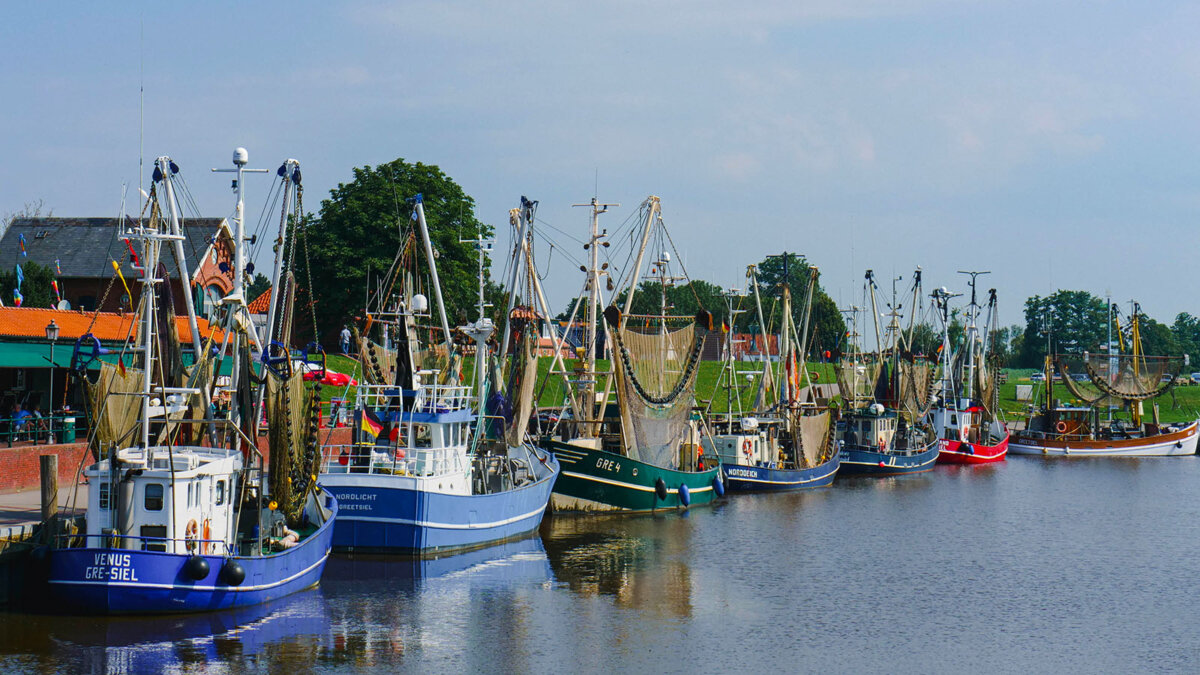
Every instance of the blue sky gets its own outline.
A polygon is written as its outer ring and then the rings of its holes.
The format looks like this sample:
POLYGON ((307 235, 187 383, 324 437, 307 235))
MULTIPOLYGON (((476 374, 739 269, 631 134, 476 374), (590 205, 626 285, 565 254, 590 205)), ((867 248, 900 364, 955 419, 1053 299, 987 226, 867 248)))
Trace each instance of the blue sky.
MULTIPOLYGON (((171 154, 183 169, 203 215, 228 215, 233 208, 227 178, 208 174, 239 145, 249 148, 252 165, 273 169, 287 156, 302 160, 309 210, 355 167, 403 158, 437 164, 476 198, 479 217, 505 232, 508 212, 523 194, 539 200, 541 220, 583 236, 587 211, 569 206, 593 196, 622 204, 604 223, 615 229, 649 193, 661 196, 666 221, 693 277, 741 287, 745 265, 782 250, 802 252, 823 269, 823 283, 839 305, 857 301, 866 267, 887 279, 923 266, 927 285, 963 290, 959 269, 992 269, 986 283, 999 289, 1004 323, 1020 322, 1024 299, 1065 287, 1139 300, 1152 317, 1170 323, 1178 312, 1198 314, 1195 267, 1200 216, 1200 49, 1195 46, 1200 9, 1186 3, 905 1, 693 2, 376 2, 206 3, 202 8, 168 3, 8 3, 0 11, 0 40, 7 58, 0 79, 6 102, 0 109, 0 214, 40 199, 57 215, 116 215, 123 183, 139 184, 138 80, 145 79, 144 157, 171 154)), ((550 262, 551 303, 561 307, 582 283, 575 264, 560 255, 550 262)), ((265 179, 250 188, 249 214, 256 216, 268 187, 265 179)))

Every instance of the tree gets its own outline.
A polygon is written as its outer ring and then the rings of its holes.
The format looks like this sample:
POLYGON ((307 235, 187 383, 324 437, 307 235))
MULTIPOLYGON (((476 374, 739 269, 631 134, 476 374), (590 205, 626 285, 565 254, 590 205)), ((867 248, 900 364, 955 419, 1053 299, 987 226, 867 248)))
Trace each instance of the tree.
POLYGON ((260 273, 255 273, 253 281, 245 292, 246 301, 250 302, 256 299, 269 289, 271 285, 270 281, 267 277, 260 273))
MULTIPOLYGON (((373 283, 390 268, 402 243, 415 226, 413 196, 423 194, 423 202, 446 306, 452 324, 474 317, 478 286, 477 251, 472 243, 459 240, 493 235, 493 229, 475 218, 473 199, 436 166, 420 163, 410 164, 401 158, 379 166, 355 168, 352 182, 339 184, 322 203, 318 219, 310 223, 307 230, 317 308, 317 321, 322 335, 333 339, 342 325, 362 310, 370 271, 373 283)), ((505 306, 497 286, 489 281, 486 293, 500 311, 505 306)), ((422 245, 418 244, 415 253, 425 274, 429 270, 422 245)), ((437 313, 432 293, 428 292, 432 312, 437 313)), ((428 289, 428 278, 416 280, 428 289)), ((485 280, 491 263, 485 262, 485 280)))
MULTIPOLYGON (((701 280, 691 280, 687 284, 665 287, 666 307, 666 314, 672 316, 693 316, 703 309, 711 313, 713 317, 714 328, 720 326, 722 321, 729 319, 723 290, 715 284, 701 280)), ((664 288, 658 280, 646 279, 641 282, 631 304, 631 314, 657 315, 661 312, 664 292, 664 288)), ((622 291, 613 302, 623 310, 628 291, 622 291)))
MULTIPOLYGON (((51 308, 55 306, 56 299, 50 283, 55 279, 50 267, 40 265, 25 258, 19 258, 23 276, 23 281, 21 285, 22 307, 51 308)), ((5 305, 11 306, 15 305, 14 294, 17 283, 16 271, 15 266, 0 273, 0 295, 5 305)))
MULTIPOLYGON (((793 318, 798 328, 802 326, 805 296, 811 272, 809 263, 799 254, 785 252, 779 255, 768 256, 756 265, 757 279, 761 294, 769 330, 778 330, 782 308, 780 304, 770 300, 773 296, 777 296, 785 281, 791 292, 793 318)), ((833 301, 817 283, 810 320, 810 336, 811 355, 820 355, 827 351, 838 353, 843 350, 846 331, 845 320, 833 301)), ((743 315, 744 330, 757 321, 754 311, 743 315)))
POLYGON ((1188 356, 1190 361, 1194 362, 1200 355, 1200 320, 1186 312, 1182 312, 1176 316, 1175 320, 1171 327, 1172 332, 1180 353, 1188 356))
POLYGON ((1047 297, 1033 296, 1025 302, 1025 313, 1026 325, 1023 335, 1019 363, 1024 367, 1040 368, 1047 352, 1048 339, 1051 353, 1070 354, 1081 354, 1086 351, 1096 351, 1107 339, 1108 308, 1105 301, 1085 291, 1059 290, 1047 297))

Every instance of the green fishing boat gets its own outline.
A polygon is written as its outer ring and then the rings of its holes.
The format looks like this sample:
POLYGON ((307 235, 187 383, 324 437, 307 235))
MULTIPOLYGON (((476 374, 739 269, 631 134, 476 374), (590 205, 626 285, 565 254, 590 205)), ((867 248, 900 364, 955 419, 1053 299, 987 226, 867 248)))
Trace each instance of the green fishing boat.
POLYGON ((704 456, 700 434, 702 422, 695 412, 694 390, 701 352, 713 322, 710 314, 703 310, 691 317, 667 316, 666 288, 675 278, 670 271, 670 253, 664 252, 650 265, 661 290, 657 313, 631 314, 646 249, 654 230, 663 226, 657 197, 649 197, 642 205, 643 232, 630 273, 623 310, 611 303, 603 313, 605 344, 613 366, 611 373, 596 372, 600 318, 602 276, 607 265, 598 265, 597 249, 607 245, 597 227, 597 216, 608 207, 592 201, 591 265, 584 293, 573 310, 571 324, 586 299, 585 328, 581 357, 571 371, 563 367, 558 371, 569 383, 565 410, 543 437, 542 446, 553 452, 563 467, 550 500, 553 512, 649 511, 680 508, 709 503, 725 493, 716 456, 704 456))

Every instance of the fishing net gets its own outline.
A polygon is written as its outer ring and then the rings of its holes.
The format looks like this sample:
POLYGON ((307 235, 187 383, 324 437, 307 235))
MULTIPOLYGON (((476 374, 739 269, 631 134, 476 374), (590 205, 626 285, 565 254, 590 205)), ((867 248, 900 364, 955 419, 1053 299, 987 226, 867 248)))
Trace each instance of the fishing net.
POLYGON ((828 460, 829 452, 830 412, 826 411, 816 415, 802 416, 796 418, 793 430, 793 442, 799 450, 796 454, 796 459, 801 468, 812 468, 828 460))
POLYGON ((388 349, 364 336, 357 335, 360 358, 363 365, 363 376, 369 384, 378 385, 393 384, 397 356, 396 350, 388 349))
POLYGON ((317 387, 307 390, 302 373, 297 371, 285 378, 269 370, 266 374, 266 405, 270 469, 268 475, 271 498, 292 527, 298 527, 307 493, 314 486, 320 457, 317 447, 317 403, 319 395, 317 387))
POLYGON ((901 389, 900 404, 902 409, 914 419, 925 416, 929 411, 932 404, 931 395, 935 384, 934 375, 934 370, 928 363, 914 363, 900 362, 901 389))
POLYGON ((94 385, 85 379, 85 387, 95 432, 91 440, 91 451, 97 460, 106 454, 109 447, 114 444, 128 444, 133 430, 137 426, 142 402, 139 395, 142 390, 144 373, 141 369, 127 368, 123 374, 116 366, 101 362, 99 378, 94 385))
POLYGON ((840 391, 844 400, 852 404, 858 401, 872 399, 879 368, 879 363, 858 363, 848 360, 843 360, 837 367, 837 377, 840 391))
POLYGON ((708 315, 704 312, 680 327, 679 320, 656 317, 643 321, 630 320, 622 328, 621 313, 614 307, 609 307, 604 314, 614 340, 614 368, 622 421, 622 439, 627 455, 636 460, 671 469, 679 469, 679 448, 688 428, 700 355, 708 329, 708 315))
POLYGON ((1142 401, 1160 395, 1174 386, 1175 378, 1182 365, 1182 357, 1153 357, 1129 355, 1097 355, 1085 355, 1084 365, 1091 381, 1099 390, 1112 397, 1128 401, 1142 401))
POLYGON ((535 350, 536 332, 528 325, 521 333, 517 346, 516 360, 513 364, 508 385, 508 396, 514 408, 514 418, 506 433, 507 444, 512 448, 522 444, 533 408, 534 390, 537 377, 538 361, 535 350))

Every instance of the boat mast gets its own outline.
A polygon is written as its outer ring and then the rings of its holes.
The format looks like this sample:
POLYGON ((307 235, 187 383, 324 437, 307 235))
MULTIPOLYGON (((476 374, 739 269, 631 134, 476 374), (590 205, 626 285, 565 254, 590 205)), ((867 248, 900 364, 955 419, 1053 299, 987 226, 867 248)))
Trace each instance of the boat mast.
POLYGON ((957 273, 970 275, 969 285, 971 290, 971 298, 968 307, 968 324, 964 343, 967 351, 967 374, 965 388, 963 397, 966 401, 968 407, 974 394, 973 387, 975 378, 976 360, 976 345, 978 338, 977 318, 980 308, 977 298, 976 280, 978 276, 991 273, 988 271, 961 271, 957 273))
POLYGON ((572 204, 573 207, 591 207, 590 230, 590 237, 584 248, 589 251, 589 263, 587 274, 586 288, 588 292, 588 301, 585 311, 584 369, 582 387, 582 411, 589 422, 594 416, 596 381, 595 372, 597 333, 601 305, 600 286, 599 247, 610 245, 602 239, 607 236, 607 230, 600 232, 598 224, 598 216, 612 207, 620 207, 619 203, 600 203, 594 195, 589 204, 572 204))
MULTIPOLYGON (((229 305, 225 330, 227 338, 238 330, 238 313, 246 313, 245 320, 246 331, 261 354, 263 347, 248 315, 244 293, 245 262, 244 245, 246 241, 244 223, 244 173, 267 173, 266 169, 247 169, 248 153, 245 148, 237 147, 233 153, 234 169, 223 169, 213 168, 212 172, 237 174, 232 186, 236 194, 234 250, 234 290, 222 300, 222 304, 229 305)), ((241 377, 248 376, 241 373, 240 342, 234 338, 232 342, 232 361, 231 382, 236 386, 241 377)), ((240 411, 237 405, 230 407, 230 418, 235 426, 240 424, 240 411)), ((258 419, 252 421, 252 429, 257 430, 258 419)))
POLYGON ((755 265, 748 265, 747 270, 747 276, 751 283, 753 288, 758 323, 762 340, 762 349, 760 355, 763 367, 761 381, 756 395, 754 408, 756 411, 762 409, 762 392, 768 390, 774 390, 771 374, 769 354, 769 340, 761 300, 755 265))
MULTIPOLYGON (((517 295, 516 283, 523 263, 528 261, 525 255, 527 234, 537 203, 521 196, 521 209, 511 209, 510 214, 510 223, 517 226, 518 234, 514 246, 511 260, 512 268, 508 286, 509 295, 506 309, 503 334, 499 354, 500 358, 504 358, 507 354, 511 336, 511 316, 517 295)), ((479 290, 482 298, 482 283, 479 290)), ((535 298, 530 298, 531 307, 535 298)))
POLYGON ((449 328, 448 321, 436 265, 436 261, 427 226, 423 205, 423 195, 419 192, 413 199, 418 222, 432 279, 432 283, 435 293, 448 356, 453 352, 452 336, 449 328))
POLYGON ((643 207, 647 209, 642 238, 631 274, 625 306, 622 313, 621 322, 621 327, 624 327, 631 309, 633 297, 640 279, 641 267, 646 249, 656 216, 660 213, 660 201, 658 197, 651 195, 643 203, 643 207))
MULTIPOLYGON (((191 291, 192 283, 191 274, 187 269, 182 237, 173 241, 182 287, 182 292, 189 321, 189 327, 192 337, 192 348, 195 362, 199 363, 202 347, 191 291)), ((178 204, 174 192, 173 177, 178 171, 178 166, 166 156, 156 158, 156 165, 161 176, 168 203, 170 230, 171 235, 182 235, 178 204)))

